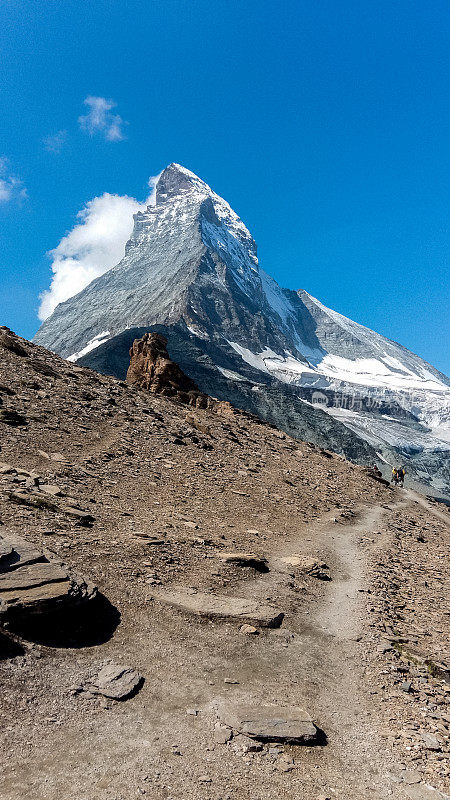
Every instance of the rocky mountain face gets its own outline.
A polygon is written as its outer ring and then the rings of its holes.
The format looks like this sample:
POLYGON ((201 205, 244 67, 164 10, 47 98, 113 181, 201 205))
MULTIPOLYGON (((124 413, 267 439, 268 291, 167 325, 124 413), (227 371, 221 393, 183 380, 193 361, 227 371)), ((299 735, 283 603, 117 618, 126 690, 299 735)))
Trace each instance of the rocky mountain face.
POLYGON ((151 330, 167 337, 169 354, 202 391, 257 414, 292 435, 332 449, 364 464, 374 460, 405 463, 411 476, 441 492, 450 492, 450 379, 407 349, 323 306, 306 292, 283 289, 259 266, 254 238, 230 206, 193 173, 173 163, 162 172, 156 188, 156 204, 135 215, 135 226, 120 263, 56 309, 39 330, 34 341, 73 361, 121 378, 126 377, 129 350, 134 340, 151 330))

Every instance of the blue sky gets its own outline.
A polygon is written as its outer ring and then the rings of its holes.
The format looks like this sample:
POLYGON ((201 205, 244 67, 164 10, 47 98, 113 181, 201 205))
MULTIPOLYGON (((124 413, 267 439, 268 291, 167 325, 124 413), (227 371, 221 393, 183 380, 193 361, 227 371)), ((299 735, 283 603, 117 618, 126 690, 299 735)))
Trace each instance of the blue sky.
POLYGON ((39 293, 49 288, 51 259, 46 255, 77 224, 77 214, 90 201, 107 193, 144 200, 148 194, 148 178, 176 160, 206 180, 242 217, 257 241, 261 265, 284 286, 306 289, 326 304, 408 347, 450 374, 448 269, 446 260, 449 172, 449 23, 447 2, 404 0, 307 0, 257 0, 107 0, 4 0, 0 9, 0 322, 31 338, 38 326, 39 293))

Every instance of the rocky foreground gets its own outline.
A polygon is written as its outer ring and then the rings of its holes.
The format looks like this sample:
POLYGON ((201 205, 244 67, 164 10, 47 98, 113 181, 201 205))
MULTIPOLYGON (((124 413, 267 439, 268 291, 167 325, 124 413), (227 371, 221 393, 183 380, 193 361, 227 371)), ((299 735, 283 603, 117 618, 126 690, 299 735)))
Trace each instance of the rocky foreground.
POLYGON ((3 770, 0 779, 0 796, 8 800, 122 800, 142 796, 163 800, 266 798, 362 800, 394 798, 436 800, 445 796, 448 761, 448 584, 449 529, 447 508, 408 491, 390 489, 342 458, 295 440, 247 415, 198 407, 173 391, 169 397, 82 369, 0 328, 0 661, 3 770))

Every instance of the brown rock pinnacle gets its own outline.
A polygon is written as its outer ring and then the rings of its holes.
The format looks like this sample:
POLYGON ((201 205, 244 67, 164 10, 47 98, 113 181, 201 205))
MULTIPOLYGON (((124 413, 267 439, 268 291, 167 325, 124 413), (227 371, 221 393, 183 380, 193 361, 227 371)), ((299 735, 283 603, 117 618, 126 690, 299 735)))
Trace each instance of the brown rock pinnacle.
POLYGON ((227 406, 229 414, 234 412, 229 403, 219 401, 206 394, 202 393, 194 381, 184 374, 180 367, 170 359, 167 349, 167 340, 158 333, 145 333, 141 339, 135 340, 130 350, 130 365, 125 379, 128 384, 144 388, 153 393, 160 394, 191 406, 199 408, 206 408, 224 413, 227 406))

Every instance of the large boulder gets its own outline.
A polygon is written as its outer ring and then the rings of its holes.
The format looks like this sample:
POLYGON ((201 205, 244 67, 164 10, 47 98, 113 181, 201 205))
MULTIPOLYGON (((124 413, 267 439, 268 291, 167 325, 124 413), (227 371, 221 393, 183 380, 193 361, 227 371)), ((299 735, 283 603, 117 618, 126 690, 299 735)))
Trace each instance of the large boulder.
POLYGON ((68 609, 94 598, 97 592, 96 587, 83 579, 69 574, 66 566, 40 551, 27 541, 15 535, 1 533, 0 538, 0 622, 25 619, 32 615, 39 615, 63 609, 68 609))

